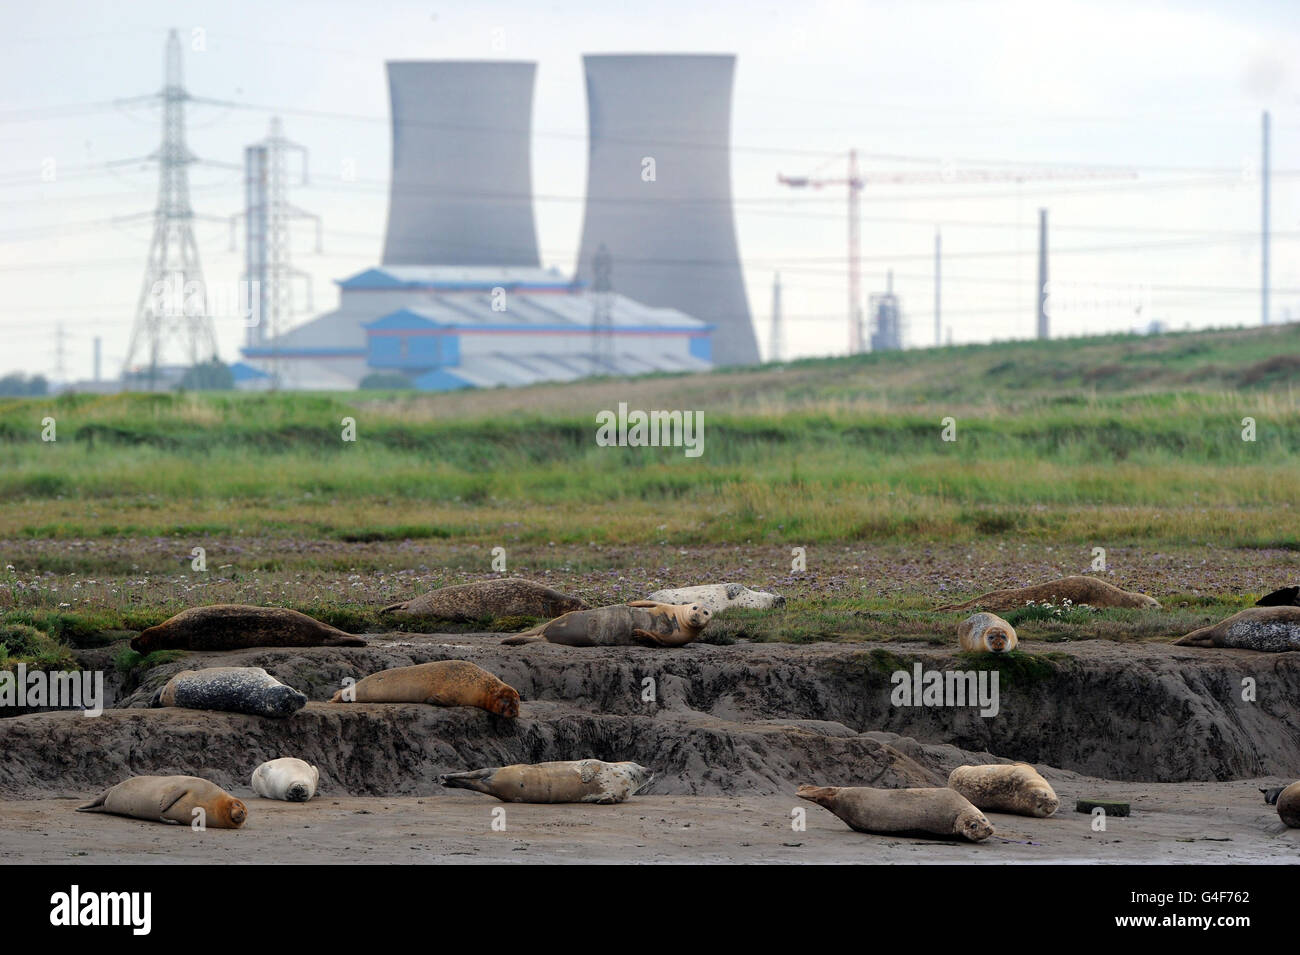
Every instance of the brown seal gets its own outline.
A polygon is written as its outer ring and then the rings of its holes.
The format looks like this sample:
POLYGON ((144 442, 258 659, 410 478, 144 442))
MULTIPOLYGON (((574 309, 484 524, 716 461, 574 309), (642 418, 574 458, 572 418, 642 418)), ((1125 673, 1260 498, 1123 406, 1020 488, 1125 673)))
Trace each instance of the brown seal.
POLYGON ((389 669, 368 676, 332 696, 330 702, 402 702, 425 703, 437 706, 475 706, 504 717, 518 717, 520 693, 494 675, 469 661, 459 660, 446 660, 389 669))
POLYGON ((1018 637, 1012 625, 995 614, 984 612, 979 612, 965 619, 958 627, 958 640, 960 649, 964 651, 1000 653, 1013 651, 1018 645, 1018 637))
POLYGON ((1148 608, 1159 609, 1160 605, 1155 599, 1143 594, 1125 591, 1097 578, 1075 575, 1032 586, 992 591, 962 603, 938 607, 939 611, 965 610, 979 607, 987 610, 1004 611, 1020 608, 1032 601, 1038 603, 1061 603, 1066 600, 1096 608, 1148 608))
POLYGON ((522 578, 489 580, 437 589, 410 600, 389 605, 379 612, 409 618, 441 619, 460 622, 516 616, 553 618, 571 611, 587 609, 588 605, 581 599, 567 595, 545 586, 522 578))
POLYGON ((166 649, 201 651, 218 651, 266 647, 365 646, 365 640, 290 609, 239 605, 215 605, 186 610, 153 627, 147 629, 130 641, 131 649, 144 653, 166 649))
POLYGON ((711 618, 711 612, 700 604, 678 605, 638 599, 625 605, 616 605, 568 613, 531 630, 502 641, 503 645, 519 645, 543 641, 570 646, 625 646, 638 644, 666 647, 679 647, 696 640, 711 618))
POLYGON ((1284 824, 1291 828, 1300 828, 1300 782, 1295 782, 1284 788, 1277 797, 1276 804, 1279 817, 1284 824))
POLYGON ((817 787, 805 785, 799 787, 796 794, 829 810, 857 831, 879 834, 914 836, 939 836, 979 842, 991 836, 994 829, 981 812, 964 797, 948 788, 884 789, 861 787, 817 787))
POLYGON ((1012 813, 1043 818, 1050 816, 1059 808, 1060 801, 1049 783, 1030 765, 1024 763, 958 766, 949 776, 948 786, 981 810, 1012 813))
POLYGON ((650 783, 654 775, 649 770, 633 762, 610 763, 595 759, 524 764, 442 775, 438 779, 443 786, 468 789, 488 794, 506 802, 543 803, 586 803, 607 804, 620 803, 650 783))
POLYGON ((77 811, 106 813, 153 821, 191 824, 195 818, 202 818, 204 826, 211 828, 238 829, 243 825, 247 817, 245 804, 208 780, 192 776, 176 775, 172 776, 139 776, 130 778, 112 787, 87 804, 77 807, 77 811), (202 809, 202 816, 195 817, 194 809, 202 809))
POLYGON ((1271 607, 1251 607, 1229 617, 1215 625, 1200 628, 1187 634, 1175 642, 1176 646, 1237 648, 1268 652, 1300 651, 1300 607, 1275 606, 1271 607))

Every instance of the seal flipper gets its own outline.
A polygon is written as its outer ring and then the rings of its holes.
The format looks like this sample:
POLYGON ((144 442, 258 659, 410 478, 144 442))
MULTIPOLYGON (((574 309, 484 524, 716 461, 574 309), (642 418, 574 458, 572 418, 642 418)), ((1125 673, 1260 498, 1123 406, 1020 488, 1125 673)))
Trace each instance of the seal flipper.
POLYGON ((565 614, 553 620, 539 625, 531 629, 502 640, 500 645, 513 646, 545 641, 544 630, 552 624, 565 619, 569 614, 565 614))
POLYGON ((159 808, 159 822, 175 823, 177 820, 168 819, 165 814, 169 810, 186 795, 189 791, 188 787, 178 785, 166 793, 160 801, 159 808))
POLYGON ((439 783, 445 787, 454 788, 462 788, 484 793, 491 794, 491 788, 481 781, 489 778, 495 773, 496 769, 482 769, 474 771, 439 775, 439 783))
POLYGON ((76 808, 76 812, 106 812, 105 805, 107 796, 110 790, 106 790, 90 802, 76 808))
POLYGON ((403 601, 385 607, 379 610, 377 614, 388 614, 400 611, 407 611, 410 601, 403 601))
POLYGON ((1213 647, 1213 640, 1209 632, 1216 628, 1212 626, 1208 626, 1200 628, 1189 633, 1173 643, 1172 645, 1177 646, 1213 647))
POLYGON ((659 635, 643 629, 632 629, 632 637, 638 638, 637 642, 643 645, 654 646, 667 646, 659 635))

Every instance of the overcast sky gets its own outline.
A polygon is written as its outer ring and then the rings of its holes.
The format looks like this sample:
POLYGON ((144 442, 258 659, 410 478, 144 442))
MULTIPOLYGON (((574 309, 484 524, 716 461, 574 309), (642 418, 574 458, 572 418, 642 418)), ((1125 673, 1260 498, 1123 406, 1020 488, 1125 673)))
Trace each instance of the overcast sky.
MULTIPOLYGON (((933 343, 933 250, 936 225, 944 237, 943 323, 958 343, 1033 335, 1038 208, 1050 209, 1055 333, 1074 334, 1131 329, 1156 318, 1175 328, 1259 323, 1260 112, 1273 111, 1273 320, 1300 319, 1300 5, 1285 0, 1202 3, 1022 2, 653 2, 179 2, 130 3, 42 2, 11 8, 0 48, 0 369, 53 373, 60 323, 68 378, 89 377, 93 336, 103 336, 106 375, 116 375, 125 356, 151 230, 150 220, 113 221, 151 210, 157 197, 156 166, 102 164, 150 154, 161 138, 158 110, 94 106, 160 89, 166 30, 179 29, 190 93, 252 105, 259 109, 192 108, 189 143, 201 157, 235 165, 277 111, 289 137, 310 148, 313 183, 291 199, 324 219, 324 254, 304 227, 295 246, 296 263, 314 276, 316 313, 338 300, 334 281, 378 263, 385 224, 389 142, 386 59, 520 59, 538 62, 534 109, 533 184, 543 262, 571 272, 579 237, 586 164, 583 52, 721 52, 737 54, 732 167, 738 235, 757 335, 766 353, 773 272, 783 277, 786 356, 838 353, 846 348, 844 189, 795 192, 777 185, 776 174, 842 176, 848 148, 859 149, 867 172, 957 173, 954 182, 894 185, 868 181, 862 205, 864 295, 881 290, 892 267, 912 346, 933 343), (964 169, 1116 167, 1115 178, 963 184, 964 169), (341 181, 345 162, 355 168, 356 182, 341 181)), ((208 281, 235 282, 243 265, 224 218, 241 210, 241 173, 199 166, 190 175, 199 247, 208 281)), ((234 359, 243 334, 237 322, 218 322, 222 358, 234 359)))

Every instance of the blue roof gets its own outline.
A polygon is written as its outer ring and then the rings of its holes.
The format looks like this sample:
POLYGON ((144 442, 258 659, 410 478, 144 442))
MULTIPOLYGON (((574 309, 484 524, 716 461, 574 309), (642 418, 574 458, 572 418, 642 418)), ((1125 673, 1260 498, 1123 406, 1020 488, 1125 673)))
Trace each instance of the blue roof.
POLYGON ((232 374, 233 380, 237 382, 258 379, 269 379, 271 376, 267 373, 243 362, 237 362, 228 366, 232 374))

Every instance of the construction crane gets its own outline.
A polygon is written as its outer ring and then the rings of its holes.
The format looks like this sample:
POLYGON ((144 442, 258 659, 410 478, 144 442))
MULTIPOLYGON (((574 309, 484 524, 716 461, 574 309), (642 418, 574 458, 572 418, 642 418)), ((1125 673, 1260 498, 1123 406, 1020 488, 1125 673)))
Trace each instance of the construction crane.
POLYGON ((1136 179, 1136 171, 1095 167, 1051 167, 1027 166, 1019 168, 957 168, 947 164, 938 171, 875 171, 864 174, 859 171, 857 149, 851 149, 847 155, 847 175, 842 177, 788 176, 778 173, 777 183, 792 188, 847 187, 848 248, 847 253, 848 289, 849 354, 863 351, 863 331, 861 303, 860 246, 860 196, 866 184, 903 185, 934 183, 982 183, 1085 179, 1136 179))

